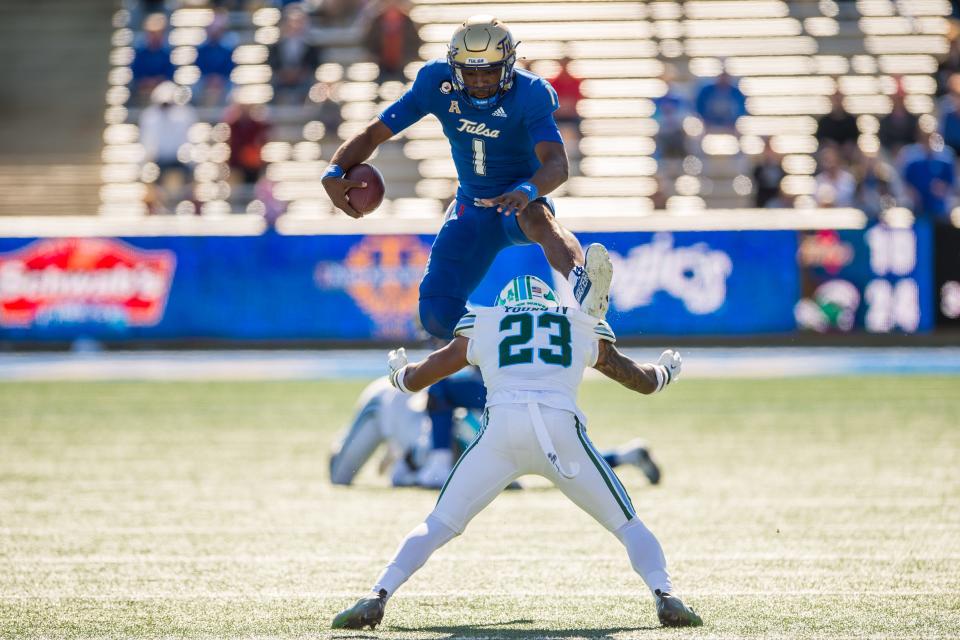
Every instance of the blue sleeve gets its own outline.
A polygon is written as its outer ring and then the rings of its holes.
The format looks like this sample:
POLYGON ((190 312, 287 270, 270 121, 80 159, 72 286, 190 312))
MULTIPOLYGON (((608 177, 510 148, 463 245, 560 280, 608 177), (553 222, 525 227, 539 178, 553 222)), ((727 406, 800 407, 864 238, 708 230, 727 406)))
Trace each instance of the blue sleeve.
POLYGON ((537 79, 531 86, 531 93, 525 116, 527 129, 534 143, 545 141, 563 142, 552 114, 559 108, 559 99, 555 90, 548 82, 542 79, 537 79))
POLYGON ((548 114, 539 120, 528 124, 528 131, 534 144, 545 141, 558 142, 563 143, 560 132, 552 114, 548 114))
POLYGON ((378 116, 395 135, 420 120, 430 111, 424 106, 424 98, 428 83, 426 76, 426 65, 419 71, 412 87, 378 116))

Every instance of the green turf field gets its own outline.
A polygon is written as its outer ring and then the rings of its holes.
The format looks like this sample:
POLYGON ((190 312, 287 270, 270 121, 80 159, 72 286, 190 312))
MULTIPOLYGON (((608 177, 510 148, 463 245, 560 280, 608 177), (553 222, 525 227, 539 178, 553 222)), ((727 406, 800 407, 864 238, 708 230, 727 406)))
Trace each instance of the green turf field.
POLYGON ((383 626, 373 633, 327 631, 331 616, 366 591, 401 539, 431 509, 435 495, 421 490, 392 490, 368 468, 355 488, 331 488, 326 481, 326 456, 333 434, 347 420, 361 383, 56 383, 0 385, 0 638, 182 638, 288 637, 491 638, 960 638, 960 377, 873 377, 814 380, 686 380, 658 398, 637 397, 609 382, 586 383, 581 401, 591 420, 591 436, 601 449, 641 434, 649 440, 665 471, 662 486, 651 488, 633 467, 619 472, 641 516, 662 541, 677 586, 707 622, 700 630, 660 630, 651 599, 616 540, 554 491, 541 485, 501 496, 403 588, 389 604, 383 626))

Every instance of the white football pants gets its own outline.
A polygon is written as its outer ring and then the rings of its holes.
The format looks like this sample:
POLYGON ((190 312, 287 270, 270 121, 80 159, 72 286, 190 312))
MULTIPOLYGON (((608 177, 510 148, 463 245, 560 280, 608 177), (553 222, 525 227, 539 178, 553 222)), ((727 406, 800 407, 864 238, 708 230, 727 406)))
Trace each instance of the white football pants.
POLYGON ((534 474, 547 478, 575 503, 616 536, 627 549, 632 566, 652 591, 673 592, 663 553, 658 541, 636 516, 630 498, 617 477, 587 437, 585 430, 573 413, 540 405, 539 410, 562 469, 578 471, 573 478, 564 477, 547 457, 536 435, 530 410, 526 404, 504 404, 488 408, 484 427, 453 468, 442 490, 435 509, 425 521, 410 533, 378 580, 374 590, 386 589, 389 596, 420 567, 435 550, 463 531, 472 518, 491 502, 509 483, 523 475, 534 474))

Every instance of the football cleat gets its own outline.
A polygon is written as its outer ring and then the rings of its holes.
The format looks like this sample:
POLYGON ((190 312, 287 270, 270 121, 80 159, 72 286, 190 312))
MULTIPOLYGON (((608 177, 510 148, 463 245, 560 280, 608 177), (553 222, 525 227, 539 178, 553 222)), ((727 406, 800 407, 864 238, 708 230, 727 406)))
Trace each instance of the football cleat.
POLYGON ((423 466, 417 473, 417 480, 416 484, 421 487, 435 489, 441 488, 446 481, 452 469, 453 462, 451 449, 436 449, 429 452, 426 462, 423 466))
POLYGON ((701 626, 703 623, 702 619, 690 608, 685 605, 680 599, 673 595, 657 589, 655 593, 656 597, 656 609, 659 620, 662 625, 668 627, 697 626, 701 626))
POLYGON ((579 270, 574 287, 574 293, 582 311, 600 320, 604 320, 609 306, 609 291, 613 273, 613 266, 606 248, 598 243, 593 243, 586 248, 585 255, 585 265, 579 270))
POLYGON ((360 629, 369 625, 372 630, 381 622, 384 614, 387 593, 385 589, 381 589, 378 595, 370 595, 360 599, 351 607, 339 613, 333 620, 330 628, 337 629, 360 629))
POLYGON ((615 452, 621 464, 631 464, 639 468, 647 478, 651 484, 655 485, 659 483, 661 476, 660 469, 653 459, 647 446, 642 440, 637 439, 630 442, 619 448, 615 452))

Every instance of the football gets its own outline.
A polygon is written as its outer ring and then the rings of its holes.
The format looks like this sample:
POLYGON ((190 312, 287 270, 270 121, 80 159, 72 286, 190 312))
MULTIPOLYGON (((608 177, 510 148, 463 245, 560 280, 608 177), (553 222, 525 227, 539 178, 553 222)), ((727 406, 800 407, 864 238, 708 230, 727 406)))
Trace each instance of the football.
POLYGON ((347 193, 351 206, 360 213, 367 214, 375 210, 383 200, 385 192, 385 186, 382 175, 377 168, 369 164, 362 163, 355 166, 347 171, 345 177, 350 180, 365 182, 367 186, 362 188, 358 187, 350 189, 347 193))

